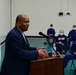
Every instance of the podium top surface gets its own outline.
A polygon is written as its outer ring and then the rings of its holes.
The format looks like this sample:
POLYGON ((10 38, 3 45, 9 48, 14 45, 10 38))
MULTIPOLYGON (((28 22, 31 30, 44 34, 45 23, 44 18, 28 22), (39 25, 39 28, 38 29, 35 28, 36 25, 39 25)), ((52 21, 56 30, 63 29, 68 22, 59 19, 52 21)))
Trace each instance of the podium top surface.
POLYGON ((59 59, 57 60, 63 60, 63 58, 61 54, 59 52, 56 56, 52 56, 52 52, 47 53, 49 54, 49 57, 47 58, 40 58, 36 60, 32 60, 31 62, 37 62, 40 61, 38 62, 42 61, 53 60, 59 59))

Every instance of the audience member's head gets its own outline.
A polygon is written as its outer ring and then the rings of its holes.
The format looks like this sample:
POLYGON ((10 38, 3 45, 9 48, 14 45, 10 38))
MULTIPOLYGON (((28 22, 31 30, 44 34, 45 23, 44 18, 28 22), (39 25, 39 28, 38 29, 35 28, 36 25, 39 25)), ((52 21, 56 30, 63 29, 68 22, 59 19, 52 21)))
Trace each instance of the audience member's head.
POLYGON ((59 33, 60 35, 64 35, 64 30, 60 30, 59 33))
POLYGON ((76 25, 73 25, 73 30, 76 30, 76 25))
POLYGON ((50 27, 53 27, 53 24, 50 24, 50 27))

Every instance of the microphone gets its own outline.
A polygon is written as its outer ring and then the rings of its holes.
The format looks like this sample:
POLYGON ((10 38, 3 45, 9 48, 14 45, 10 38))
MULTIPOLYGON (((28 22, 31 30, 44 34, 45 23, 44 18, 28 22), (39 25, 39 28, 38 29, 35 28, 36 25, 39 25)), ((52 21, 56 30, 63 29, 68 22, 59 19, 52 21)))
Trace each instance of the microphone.
POLYGON ((56 55, 58 55, 57 51, 54 49, 52 43, 50 43, 50 39, 54 39, 52 37, 48 36, 41 32, 39 32, 39 35, 42 35, 47 38, 47 41, 50 46, 51 46, 54 51, 56 55))
POLYGON ((42 35, 47 38, 51 38, 50 37, 41 32, 39 32, 39 35, 42 35))

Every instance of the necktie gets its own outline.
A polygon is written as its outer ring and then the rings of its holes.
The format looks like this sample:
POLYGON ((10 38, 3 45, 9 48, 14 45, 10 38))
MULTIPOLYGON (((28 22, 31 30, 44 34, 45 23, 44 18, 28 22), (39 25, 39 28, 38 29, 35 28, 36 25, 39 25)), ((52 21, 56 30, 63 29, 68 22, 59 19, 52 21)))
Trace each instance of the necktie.
POLYGON ((27 45, 28 43, 27 39, 24 33, 22 33, 24 39, 26 43, 27 45))

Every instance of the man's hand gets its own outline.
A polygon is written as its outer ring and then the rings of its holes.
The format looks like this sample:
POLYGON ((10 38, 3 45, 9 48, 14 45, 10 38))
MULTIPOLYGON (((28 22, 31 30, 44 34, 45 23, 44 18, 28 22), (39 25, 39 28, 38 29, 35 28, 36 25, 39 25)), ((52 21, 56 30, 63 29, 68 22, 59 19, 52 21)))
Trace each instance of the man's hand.
POLYGON ((37 50, 41 49, 45 49, 45 47, 38 47, 37 50))
POLYGON ((49 57, 49 56, 45 49, 41 48, 39 50, 38 48, 39 57, 41 58, 45 58, 49 57))
POLYGON ((74 55, 76 55, 76 52, 74 52, 74 55))

